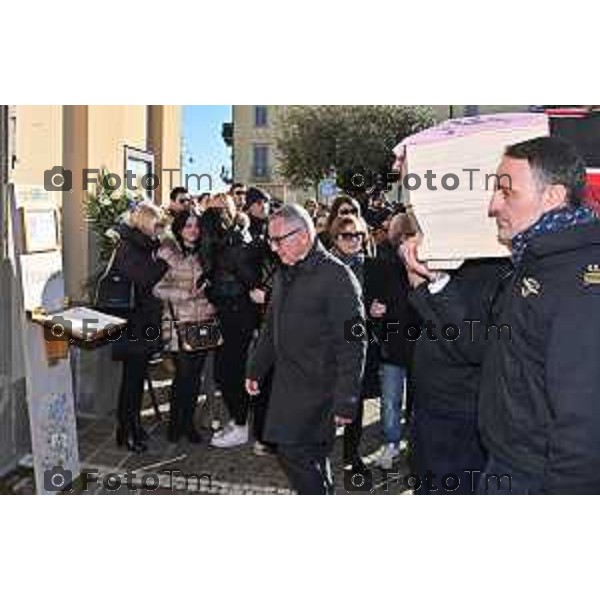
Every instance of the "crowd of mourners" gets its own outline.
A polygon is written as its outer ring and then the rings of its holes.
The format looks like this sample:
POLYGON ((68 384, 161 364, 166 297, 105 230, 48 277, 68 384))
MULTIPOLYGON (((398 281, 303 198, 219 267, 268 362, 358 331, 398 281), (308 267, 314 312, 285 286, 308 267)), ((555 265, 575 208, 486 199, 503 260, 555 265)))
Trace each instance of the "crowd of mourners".
POLYGON ((510 175, 511 186, 499 182, 490 200, 489 217, 496 220, 499 238, 511 250, 511 258, 469 260, 453 273, 433 273, 417 257, 423 233, 401 203, 390 204, 383 191, 339 196, 327 203, 309 199, 302 205, 279 206, 265 191, 235 183, 227 193, 192 196, 183 187, 172 190, 168 211, 144 202, 133 209, 117 227, 120 238, 105 279, 131 282, 128 303, 121 311, 134 333, 114 343, 114 356, 124 364, 118 407, 117 443, 135 452, 144 452, 148 437, 141 424, 140 413, 149 360, 158 352, 171 356, 175 366, 170 408, 169 441, 199 443, 204 439, 194 425, 194 414, 209 353, 214 353, 214 378, 231 420, 207 440, 213 447, 227 449, 253 442, 255 454, 279 453, 293 487, 301 493, 328 493, 333 489, 328 463, 334 424, 343 428, 343 467, 354 474, 367 472, 360 449, 365 399, 380 399, 382 445, 373 463, 389 471, 403 452, 422 481, 418 493, 487 493, 490 476, 513 493, 600 492, 600 369, 598 365, 600 338, 600 225, 583 200, 585 167, 574 149, 558 138, 539 138, 507 148, 497 175, 510 175), (177 327, 161 327, 161 336, 150 339, 142 330, 169 322, 216 324, 218 342, 190 348, 177 327), (366 318, 362 339, 352 340, 355 329, 342 331, 341 314, 366 318), (509 339, 490 340, 489 327, 509 328, 509 339), (460 328, 460 335, 450 335, 449 325, 460 328))
MULTIPOLYGON (((117 443, 135 452, 144 452, 149 438, 139 420, 148 364, 157 353, 171 357, 175 365, 170 407, 169 438, 174 443, 184 437, 194 444, 204 440, 194 425, 194 413, 208 353, 214 352, 213 376, 231 419, 222 429, 212 434, 210 445, 227 449, 254 441, 254 451, 259 455, 275 451, 263 438, 262 431, 269 398, 269 384, 263 385, 259 398, 250 398, 244 388, 246 358, 268 304, 274 272, 279 264, 268 238, 268 218, 281 207, 266 191, 236 183, 228 193, 192 195, 183 187, 172 189, 168 211, 144 202, 127 214, 117 228, 120 240, 110 266, 112 274, 121 274, 133 287, 132 299, 120 314, 129 320, 129 334, 114 344, 113 355, 124 364, 118 407, 117 443), (211 350, 190 352, 183 350, 172 322, 207 322, 216 318, 223 342, 211 350), (160 322, 161 337, 145 334, 155 331, 160 322)), ((304 204, 323 246, 352 270, 362 285, 372 318, 386 316, 406 323, 414 317, 407 301, 408 281, 397 251, 402 240, 416 232, 415 225, 399 204, 391 205, 383 192, 374 192, 360 201, 344 194, 325 204, 309 198, 304 204)), ((399 335, 384 344, 370 344, 362 394, 364 399, 380 397, 384 444, 379 455, 380 464, 390 466, 400 453, 404 421, 410 412, 410 399, 405 409, 405 383, 409 371, 411 344, 399 335)), ((344 461, 347 468, 364 469, 360 454, 363 413, 362 405, 344 434, 344 461)))

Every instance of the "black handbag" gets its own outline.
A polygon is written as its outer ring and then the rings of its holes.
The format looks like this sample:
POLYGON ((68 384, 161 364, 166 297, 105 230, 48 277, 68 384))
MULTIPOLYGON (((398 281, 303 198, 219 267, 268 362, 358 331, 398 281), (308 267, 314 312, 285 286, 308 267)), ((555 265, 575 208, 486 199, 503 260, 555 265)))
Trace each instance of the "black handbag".
POLYGON ((94 304, 98 309, 109 314, 113 313, 122 314, 129 312, 135 307, 135 290, 133 282, 126 277, 115 268, 114 264, 119 246, 118 244, 114 249, 104 272, 98 280, 95 293, 94 304))
POLYGON ((176 319, 173 303, 169 301, 169 308, 173 324, 177 335, 179 352, 193 353, 207 351, 215 349, 222 345, 224 341, 222 335, 219 320, 216 318, 208 320, 193 322, 181 322, 176 319))

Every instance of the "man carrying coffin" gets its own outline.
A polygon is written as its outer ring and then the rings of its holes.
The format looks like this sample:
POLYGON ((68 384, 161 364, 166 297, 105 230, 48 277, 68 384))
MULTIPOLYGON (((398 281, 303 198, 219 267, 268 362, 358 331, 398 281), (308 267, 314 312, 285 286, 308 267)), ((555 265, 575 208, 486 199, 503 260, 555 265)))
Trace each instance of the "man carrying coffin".
POLYGON ((514 269, 510 284, 503 296, 500 320, 511 327, 511 337, 490 344, 483 371, 480 399, 480 427, 483 441, 489 453, 489 462, 480 481, 480 493, 561 494, 600 494, 600 224, 590 210, 581 205, 586 177, 583 161, 572 146, 559 138, 542 137, 514 145, 507 149, 498 169, 498 184, 489 208, 489 215, 496 219, 500 239, 511 246, 514 269))
POLYGON ((420 335, 415 345, 412 369, 414 393, 414 404, 410 439, 413 470, 422 479, 418 494, 472 494, 476 492, 480 474, 486 463, 486 456, 478 431, 478 404, 482 367, 486 346, 486 333, 491 325, 497 322, 494 305, 506 276, 510 274, 510 260, 501 258, 469 260, 451 274, 430 271, 417 258, 418 239, 414 238, 402 244, 402 253, 412 290, 409 295, 409 300, 420 317, 421 327, 420 335))

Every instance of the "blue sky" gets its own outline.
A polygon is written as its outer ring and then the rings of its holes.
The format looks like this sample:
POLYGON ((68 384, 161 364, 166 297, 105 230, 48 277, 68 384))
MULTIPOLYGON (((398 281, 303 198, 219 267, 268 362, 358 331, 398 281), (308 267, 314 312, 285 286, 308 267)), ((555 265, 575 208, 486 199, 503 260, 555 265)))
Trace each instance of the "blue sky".
MULTIPOLYGON (((221 135, 222 123, 231 121, 231 105, 185 105, 183 109, 183 132, 185 157, 184 162, 184 173, 209 174, 212 180, 212 192, 226 189, 220 178, 221 166, 231 169, 231 153, 223 141, 221 135)), ((201 184, 201 191, 207 191, 208 183, 207 178, 203 178, 201 184)), ((195 179, 190 179, 190 192, 197 192, 195 179)))

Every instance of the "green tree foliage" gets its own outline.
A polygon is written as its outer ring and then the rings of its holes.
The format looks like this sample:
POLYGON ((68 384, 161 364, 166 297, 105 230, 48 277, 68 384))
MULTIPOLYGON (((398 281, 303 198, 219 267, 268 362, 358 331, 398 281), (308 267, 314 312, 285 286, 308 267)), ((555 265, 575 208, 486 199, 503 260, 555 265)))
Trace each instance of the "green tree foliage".
POLYGON ((433 112, 429 106, 391 105, 314 105, 314 106, 290 106, 281 119, 277 144, 280 161, 280 174, 292 184, 298 187, 315 186, 334 167, 336 171, 339 187, 347 190, 351 188, 350 180, 354 173, 386 174, 390 171, 394 160, 392 150, 404 138, 434 124, 433 112))

